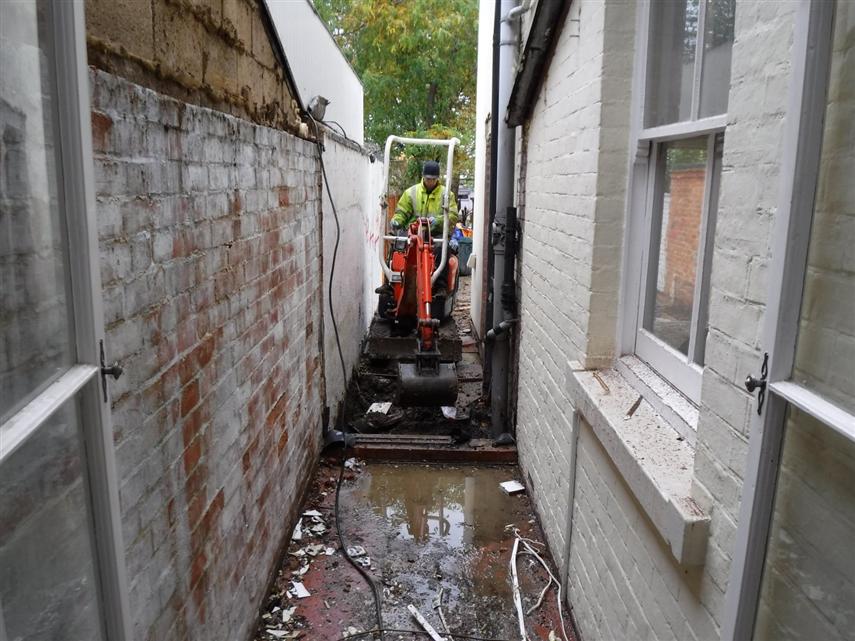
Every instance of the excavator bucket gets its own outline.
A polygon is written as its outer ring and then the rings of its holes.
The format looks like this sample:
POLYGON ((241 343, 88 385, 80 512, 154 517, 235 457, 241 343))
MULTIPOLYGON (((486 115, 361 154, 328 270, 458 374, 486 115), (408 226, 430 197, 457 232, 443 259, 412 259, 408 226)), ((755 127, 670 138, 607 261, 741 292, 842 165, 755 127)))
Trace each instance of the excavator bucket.
POLYGON ((454 363, 440 363, 432 368, 419 368, 416 363, 399 363, 399 392, 398 403, 403 406, 452 406, 456 403, 458 387, 456 368, 454 363))

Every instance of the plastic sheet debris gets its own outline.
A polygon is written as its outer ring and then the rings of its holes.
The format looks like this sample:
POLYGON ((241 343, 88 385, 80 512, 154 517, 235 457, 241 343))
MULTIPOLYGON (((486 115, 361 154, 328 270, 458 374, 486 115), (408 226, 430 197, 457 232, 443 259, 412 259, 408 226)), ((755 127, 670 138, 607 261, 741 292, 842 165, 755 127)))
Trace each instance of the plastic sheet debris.
POLYGON ((368 555, 365 548, 359 545, 355 545, 347 547, 347 555, 352 558, 357 558, 368 555))
POLYGON ((304 549, 306 554, 313 557, 317 556, 320 554, 325 552, 326 548, 323 544, 314 544, 308 546, 304 549))
POLYGON ((323 516, 322 515, 319 511, 315 510, 310 510, 303 512, 303 516, 306 517, 314 517, 318 518, 323 516))
POLYGON ((519 482, 514 480, 509 480, 511 481, 506 481, 499 484, 503 491, 510 495, 518 494, 525 491, 525 486, 519 482))
POLYGON ((365 414, 379 414, 386 415, 391 408, 392 404, 391 402, 373 402, 370 406, 365 414))
POLYGON ((406 608, 428 634, 433 641, 446 641, 445 637, 441 636, 411 603, 406 608))
POLYGON ((345 461, 344 465, 346 469, 353 470, 357 470, 359 467, 359 462, 355 457, 351 457, 345 461))
POLYGON ((302 530, 302 517, 297 522, 293 531, 292 534, 291 540, 297 541, 302 540, 303 533, 302 530))
POLYGON ((456 407, 452 406, 441 406, 441 410, 443 415, 446 419, 453 420, 457 418, 457 411, 456 407))
POLYGON ((296 610, 296 606, 282 610, 282 619, 283 623, 289 623, 292 618, 296 610))
POLYGON ((306 598, 310 596, 309 591, 305 587, 302 582, 292 581, 293 589, 288 592, 293 592, 296 598, 306 598))

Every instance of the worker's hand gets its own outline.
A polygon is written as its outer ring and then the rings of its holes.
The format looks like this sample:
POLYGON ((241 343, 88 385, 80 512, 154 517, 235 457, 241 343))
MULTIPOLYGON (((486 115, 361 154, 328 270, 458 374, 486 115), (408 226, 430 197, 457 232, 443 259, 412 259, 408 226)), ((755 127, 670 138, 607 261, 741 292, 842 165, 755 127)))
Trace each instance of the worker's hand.
POLYGON ((428 218, 429 225, 432 229, 434 226, 436 221, 435 217, 431 216, 429 217, 428 218))
POLYGON ((390 226, 393 232, 397 232, 401 229, 401 225, 397 220, 393 218, 390 223, 390 226))
POLYGON ((448 245, 451 250, 451 251, 456 252, 458 251, 459 244, 457 239, 453 238, 449 240, 448 245))

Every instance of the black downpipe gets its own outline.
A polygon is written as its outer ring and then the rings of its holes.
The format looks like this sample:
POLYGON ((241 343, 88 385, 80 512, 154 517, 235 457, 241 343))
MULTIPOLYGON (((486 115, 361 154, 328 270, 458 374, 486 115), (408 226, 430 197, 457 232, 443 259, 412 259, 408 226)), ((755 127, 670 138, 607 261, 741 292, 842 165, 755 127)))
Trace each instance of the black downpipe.
MULTIPOLYGON (((493 227, 495 219, 497 188, 497 160, 499 120, 499 82, 501 11, 501 0, 496 0, 495 4, 494 21, 492 70, 490 163, 489 204, 488 218, 484 230, 488 240, 487 244, 488 248, 486 265, 488 280, 485 321, 485 331, 493 327, 494 322, 493 303, 493 298, 495 290, 493 273, 494 269, 494 247, 492 241, 493 227)), ((492 346, 489 341, 484 347, 483 384, 483 390, 485 394, 491 389, 492 375, 492 346)))

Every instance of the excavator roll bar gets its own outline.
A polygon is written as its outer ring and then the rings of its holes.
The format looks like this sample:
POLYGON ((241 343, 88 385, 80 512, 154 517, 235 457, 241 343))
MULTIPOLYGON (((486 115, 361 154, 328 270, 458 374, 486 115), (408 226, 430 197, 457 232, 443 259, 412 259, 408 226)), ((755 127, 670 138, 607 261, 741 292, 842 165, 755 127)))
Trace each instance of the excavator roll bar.
MULTIPOLYGON (((447 260, 449 229, 448 203, 452 172, 453 156, 455 146, 460 144, 460 140, 455 137, 448 139, 425 139, 401 137, 392 135, 388 137, 385 144, 384 161, 384 189, 381 198, 381 208, 385 211, 388 201, 390 156, 392 143, 443 146, 448 146, 446 166, 445 187, 442 204, 443 218, 443 228, 441 258, 440 263, 431 275, 431 284, 435 283, 438 276, 445 267, 447 260)), ((388 283, 394 281, 393 273, 385 259, 385 242, 378 243, 379 259, 388 283)), ((383 240, 396 240, 398 237, 384 235, 383 240)), ((384 220, 384 230, 386 224, 384 220)))

